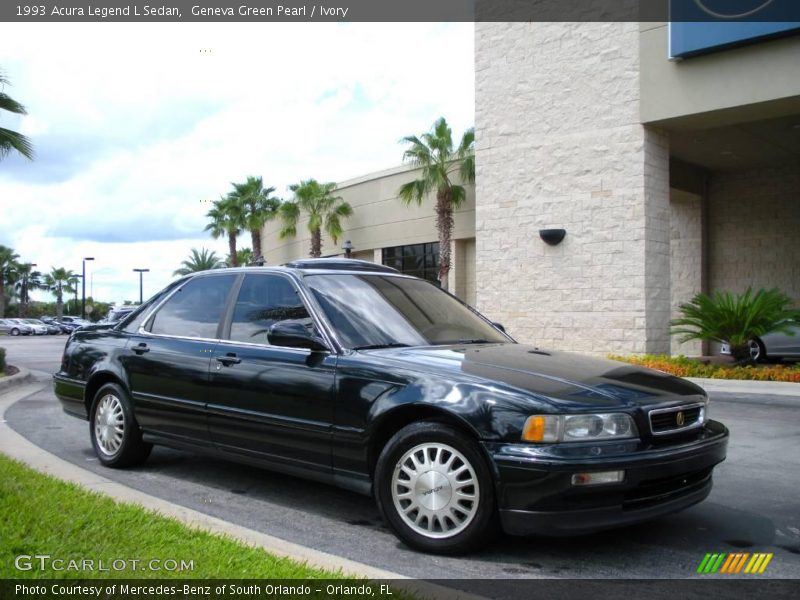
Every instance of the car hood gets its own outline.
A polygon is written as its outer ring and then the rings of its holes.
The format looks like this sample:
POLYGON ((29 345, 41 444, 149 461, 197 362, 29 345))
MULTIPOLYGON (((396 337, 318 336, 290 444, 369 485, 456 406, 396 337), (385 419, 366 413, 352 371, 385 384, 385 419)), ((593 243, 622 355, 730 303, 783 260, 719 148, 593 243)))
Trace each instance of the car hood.
POLYGON ((705 394, 701 388, 690 382, 662 372, 638 367, 625 363, 564 352, 547 351, 528 345, 509 343, 505 344, 481 344, 387 349, 370 352, 400 366, 436 371, 443 376, 462 374, 481 379, 484 383, 511 387, 564 404, 608 406, 638 406, 662 403, 669 401, 685 401, 687 396, 700 397, 705 394))

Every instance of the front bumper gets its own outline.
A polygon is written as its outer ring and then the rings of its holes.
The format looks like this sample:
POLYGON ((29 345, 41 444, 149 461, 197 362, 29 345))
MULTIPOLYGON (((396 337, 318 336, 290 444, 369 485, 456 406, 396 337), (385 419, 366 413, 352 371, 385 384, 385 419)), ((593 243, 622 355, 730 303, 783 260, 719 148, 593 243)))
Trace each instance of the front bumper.
MULTIPOLYGON (((726 458, 729 431, 720 423, 710 420, 694 439, 665 443, 609 455, 601 444, 585 445, 586 456, 576 456, 577 452, 559 455, 555 448, 523 444, 483 443, 494 462, 499 510, 504 530, 510 534, 577 535, 640 522, 684 509, 705 499, 711 491, 713 467, 726 458), (571 480, 574 473, 609 471, 622 470, 626 473, 622 482, 592 486, 573 486, 571 480)), ((618 444, 611 449, 625 446, 618 444)))

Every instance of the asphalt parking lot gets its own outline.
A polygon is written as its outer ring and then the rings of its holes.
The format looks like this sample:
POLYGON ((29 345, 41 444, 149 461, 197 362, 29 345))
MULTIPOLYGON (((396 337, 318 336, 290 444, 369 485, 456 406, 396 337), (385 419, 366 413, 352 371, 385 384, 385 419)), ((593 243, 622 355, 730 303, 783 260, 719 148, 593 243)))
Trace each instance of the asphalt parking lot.
POLYGON ((147 493, 278 537, 412 577, 481 579, 470 584, 469 591, 497 598, 514 598, 513 579, 550 577, 633 578, 683 578, 695 576, 697 566, 707 552, 774 552, 765 578, 800 578, 800 397, 712 395, 711 414, 732 430, 728 459, 715 470, 715 486, 708 500, 681 513, 648 523, 584 537, 564 539, 502 537, 478 554, 456 558, 421 555, 406 548, 385 527, 372 500, 340 489, 266 471, 157 447, 144 467, 125 471, 106 469, 97 464, 89 440, 87 423, 62 414, 46 374, 57 370, 65 336, 40 338, 0 338, 0 346, 6 346, 10 363, 42 372, 39 389, 11 407, 6 414, 8 424, 31 441, 66 460, 147 493))

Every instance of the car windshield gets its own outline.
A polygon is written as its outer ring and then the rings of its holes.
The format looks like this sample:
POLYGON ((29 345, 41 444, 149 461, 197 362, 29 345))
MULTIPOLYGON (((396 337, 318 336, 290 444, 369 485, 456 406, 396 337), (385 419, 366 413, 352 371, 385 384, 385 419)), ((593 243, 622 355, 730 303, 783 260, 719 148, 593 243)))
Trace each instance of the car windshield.
POLYGON ((367 274, 308 275, 305 280, 345 347, 352 349, 361 349, 400 346, 443 345, 464 343, 509 342, 508 338, 461 303, 426 280, 387 275, 367 274))

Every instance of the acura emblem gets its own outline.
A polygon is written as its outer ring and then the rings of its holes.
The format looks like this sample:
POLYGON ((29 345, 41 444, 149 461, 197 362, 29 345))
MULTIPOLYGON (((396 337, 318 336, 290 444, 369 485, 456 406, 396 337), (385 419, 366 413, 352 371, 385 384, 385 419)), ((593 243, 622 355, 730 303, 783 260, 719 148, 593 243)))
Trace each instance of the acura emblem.
POLYGON ((683 426, 685 421, 684 413, 681 411, 679 411, 676 416, 676 424, 679 426, 683 426))

